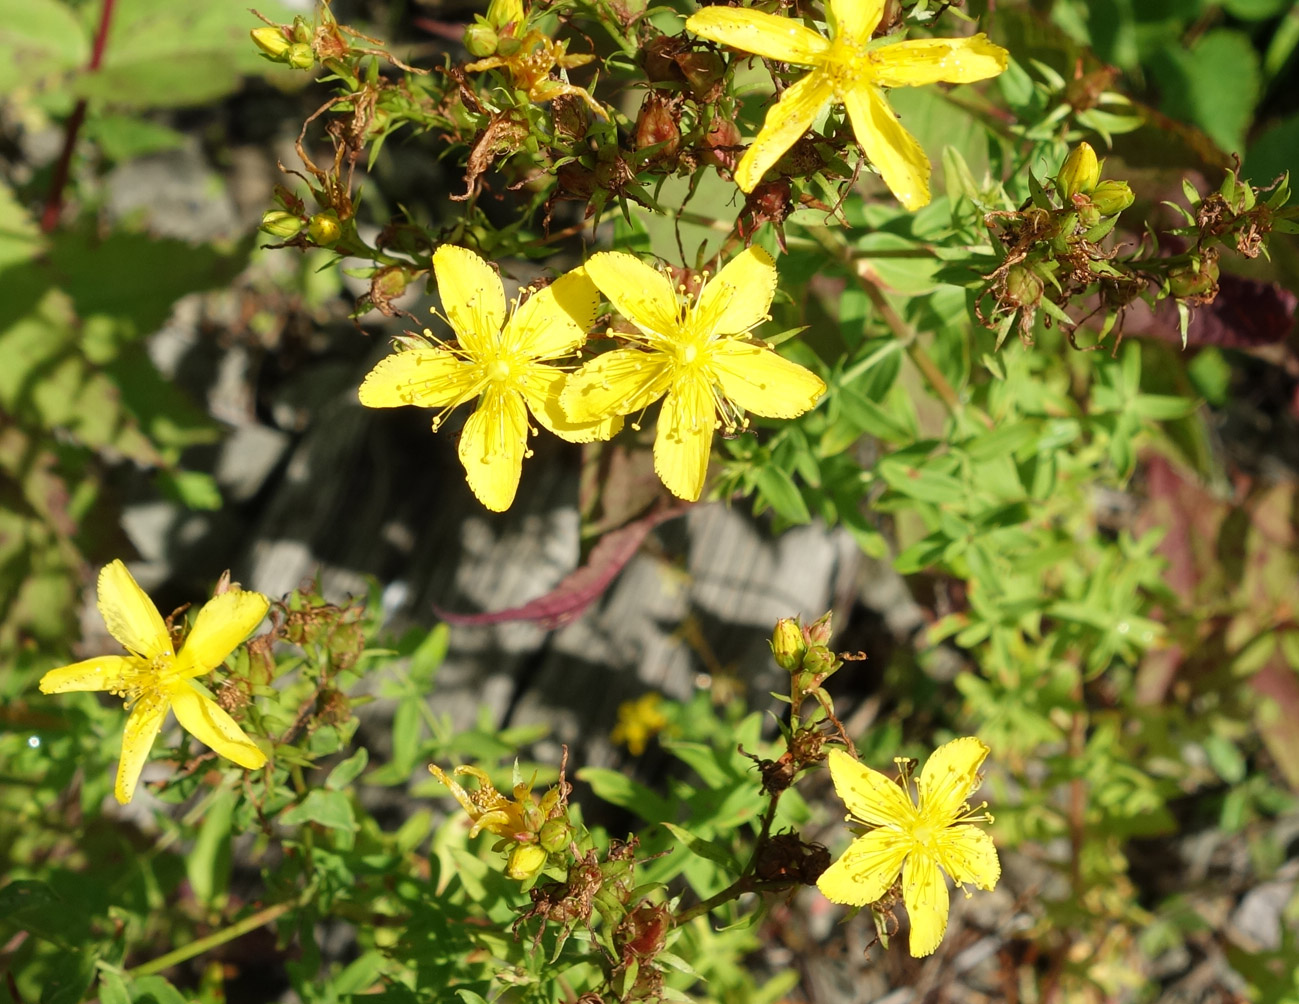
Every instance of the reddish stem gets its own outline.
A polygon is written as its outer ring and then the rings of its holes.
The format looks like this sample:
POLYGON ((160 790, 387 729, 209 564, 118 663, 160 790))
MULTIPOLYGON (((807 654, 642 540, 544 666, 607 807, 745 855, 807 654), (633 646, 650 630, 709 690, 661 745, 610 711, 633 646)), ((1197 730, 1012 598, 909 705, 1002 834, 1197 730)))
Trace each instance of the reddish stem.
MULTIPOLYGON (((65 125, 65 136, 62 150, 54 171, 50 189, 41 218, 41 231, 48 233, 56 227, 61 216, 63 191, 67 183, 71 161, 80 129, 84 121, 88 102, 84 98, 79 100, 65 125)), ((87 70, 93 72, 100 69, 116 0, 103 0, 100 17, 87 70)))

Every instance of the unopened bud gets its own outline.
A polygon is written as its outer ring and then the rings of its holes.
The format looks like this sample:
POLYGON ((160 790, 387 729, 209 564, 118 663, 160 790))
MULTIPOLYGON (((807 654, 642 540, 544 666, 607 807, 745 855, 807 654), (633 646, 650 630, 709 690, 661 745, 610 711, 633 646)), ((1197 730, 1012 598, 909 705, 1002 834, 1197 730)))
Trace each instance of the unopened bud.
POLYGON ((1132 205, 1134 201, 1134 196, 1129 186, 1126 182, 1118 180, 1106 180, 1099 183, 1091 193, 1091 202, 1103 217, 1108 217, 1117 215, 1132 205))
POLYGON ((307 20, 300 15, 294 17, 292 32, 293 42, 307 44, 312 40, 313 34, 313 29, 307 20))
POLYGON ((341 225, 336 214, 331 210, 311 216, 308 226, 308 232, 313 242, 320 246, 328 247, 338 240, 341 235, 341 225))
POLYGON ((670 161, 675 159, 680 144, 679 113, 674 109, 670 100, 663 97, 657 92, 651 91, 646 96, 636 121, 635 148, 641 150, 655 146, 660 148, 650 156, 652 161, 670 161))
POLYGON ((272 210, 264 213, 261 220, 260 229, 270 235, 282 239, 289 239, 296 235, 302 230, 304 223, 297 215, 281 210, 272 210))
POLYGON ((496 29, 484 21, 479 20, 468 26, 464 36, 464 45, 469 54, 479 58, 490 56, 496 52, 499 40, 496 29))
POLYGON ((315 55, 310 45, 303 43, 295 43, 290 47, 286 61, 293 69, 310 69, 315 63, 315 55))
POLYGON ((253 41, 262 52, 265 57, 277 61, 286 61, 285 56, 290 47, 290 42, 279 27, 264 26, 250 31, 250 35, 253 41))
POLYGON ((510 36, 504 36, 499 38, 496 51, 500 56, 508 58, 518 53, 522 47, 521 41, 517 38, 510 36))
POLYGON ((1095 188, 1100 178, 1100 166, 1093 148, 1086 142, 1081 142, 1067 157, 1056 178, 1057 189, 1062 199, 1068 203, 1076 193, 1088 194, 1095 188))
POLYGON ((1197 262, 1190 262, 1172 269, 1168 276, 1170 291, 1175 297, 1206 302, 1212 300, 1216 294, 1219 271, 1217 261, 1205 256, 1197 262))
POLYGON ((784 618, 777 623, 770 643, 774 659, 781 668, 789 672, 794 672, 801 668, 806 646, 801 628, 796 619, 784 618))
POLYGON ((1021 307, 1034 308, 1040 303, 1044 288, 1043 280, 1031 269, 1017 264, 1008 270, 1006 278, 1006 298, 1014 304, 1021 307))
MULTIPOLYGON (((804 656, 802 665, 807 674, 813 678, 819 677, 823 679, 837 668, 838 661, 834 653, 824 646, 817 645, 809 648, 804 656)), ((813 681, 807 681, 809 685, 818 685, 813 681)))
POLYGON ((806 639, 810 645, 826 646, 830 640, 832 633, 832 612, 827 612, 810 625, 806 626, 805 633, 806 639))
MULTIPOLYGON (((522 27, 525 17, 522 0, 490 0, 487 11, 486 18, 487 22, 498 31, 512 24, 522 27)), ((523 32, 515 31, 515 37, 519 36, 523 32)))
POLYGON ((533 877, 544 867, 548 856, 547 851, 537 844, 531 843, 523 843, 514 847, 509 856, 506 867, 506 874, 509 878, 520 881, 524 881, 533 877))
POLYGON ((572 828, 566 818, 555 818, 547 821, 541 828, 538 834, 538 839, 540 846, 549 852, 557 852, 567 847, 572 840, 572 828))

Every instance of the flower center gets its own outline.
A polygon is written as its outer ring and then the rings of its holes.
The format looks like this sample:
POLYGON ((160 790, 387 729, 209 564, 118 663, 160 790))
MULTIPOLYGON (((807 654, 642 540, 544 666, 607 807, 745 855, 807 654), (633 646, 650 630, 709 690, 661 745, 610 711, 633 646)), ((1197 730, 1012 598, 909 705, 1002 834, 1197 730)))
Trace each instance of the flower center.
POLYGON ((935 835, 935 829, 930 823, 920 823, 912 828, 911 835, 913 841, 922 847, 930 847, 934 841, 935 835))
POLYGON ((135 665, 139 667, 127 672, 110 692, 123 699, 128 708, 145 695, 164 690, 180 679, 176 667, 176 660, 173 654, 159 655, 147 663, 141 660, 135 665))
POLYGON ((513 375, 513 369, 509 360, 503 357, 498 357, 487 364, 485 375, 487 380, 500 384, 509 383, 513 375))
POLYGON ((873 77, 870 56, 844 39, 836 39, 824 56, 821 66, 837 96, 840 96, 873 77))

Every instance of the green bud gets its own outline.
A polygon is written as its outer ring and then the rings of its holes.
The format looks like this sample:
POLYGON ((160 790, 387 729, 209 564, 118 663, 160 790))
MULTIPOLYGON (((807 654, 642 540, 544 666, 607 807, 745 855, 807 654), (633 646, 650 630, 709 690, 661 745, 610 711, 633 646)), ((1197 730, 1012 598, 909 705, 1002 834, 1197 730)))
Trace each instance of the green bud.
POLYGON ((285 61, 285 55, 290 47, 290 43, 280 28, 269 26, 265 26, 250 30, 250 35, 253 41, 262 52, 264 56, 275 61, 285 61))
POLYGON ((1021 307, 1034 308, 1040 303, 1044 288, 1044 282, 1034 271, 1021 265, 1015 265, 1008 270, 1006 278, 1006 296, 1009 301, 1021 307))
POLYGON ((476 20, 473 24, 469 25, 465 32, 463 42, 469 54, 479 58, 490 56, 496 52, 499 40, 497 30, 483 20, 476 20))
POLYGON ((549 852, 557 852, 567 848, 572 838, 572 829, 567 819, 563 818, 555 818, 547 821, 541 828, 538 834, 538 839, 542 848, 549 852))
POLYGON ((509 878, 520 881, 524 881, 533 877, 544 867, 548 856, 547 851, 537 844, 529 843, 517 844, 511 852, 506 865, 506 874, 509 878))
POLYGON ((794 672, 801 667, 806 645, 801 627, 796 619, 785 618, 778 621, 770 643, 775 660, 779 666, 789 672, 794 672))
POLYGON ((1067 157, 1056 178, 1057 190, 1064 201, 1070 201, 1075 194, 1088 194, 1095 188, 1100 178, 1100 165, 1093 149, 1087 142, 1081 142, 1067 157))
POLYGON ((281 210, 272 210, 264 213, 261 220, 260 229, 272 236, 282 239, 292 238, 302 230, 304 223, 297 215, 281 210))
POLYGON ((295 43, 290 47, 286 61, 293 69, 310 69, 315 63, 315 55, 310 45, 303 43, 295 43))
POLYGON ((838 661, 834 653, 824 646, 816 645, 807 650, 803 659, 803 668, 810 676, 824 678, 834 671, 838 665, 838 661))
POLYGON ((313 31, 306 19, 300 15, 295 17, 293 22, 292 37, 294 42, 301 43, 310 43, 313 36, 313 31))
POLYGON ((308 226, 308 232, 313 242, 320 246, 330 247, 341 235, 341 225, 335 211, 329 210, 311 217, 308 226))
POLYGON ((518 53, 521 48, 521 43, 519 39, 507 36, 500 38, 497 48, 497 53, 503 57, 510 57, 518 53))
POLYGON ((1099 183, 1091 193, 1092 203, 1102 216, 1108 217, 1117 215, 1132 205, 1134 201, 1134 196, 1127 182, 1116 180, 1106 180, 1099 183))
POLYGON ((832 634, 832 611, 828 611, 806 628, 806 638, 810 644, 824 646, 828 645, 832 634))
POLYGON ((1176 267, 1168 273, 1169 288, 1173 296, 1184 299, 1211 301, 1216 294, 1219 275, 1219 268, 1216 261, 1204 256, 1197 261, 1191 261, 1176 267))

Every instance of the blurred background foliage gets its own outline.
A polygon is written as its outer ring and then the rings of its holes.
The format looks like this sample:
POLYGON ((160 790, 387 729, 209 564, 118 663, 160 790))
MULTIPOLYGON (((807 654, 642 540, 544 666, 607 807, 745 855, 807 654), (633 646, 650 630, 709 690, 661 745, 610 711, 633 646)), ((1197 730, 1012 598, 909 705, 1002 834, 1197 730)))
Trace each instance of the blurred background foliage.
MULTIPOLYGON (((782 349, 827 378, 830 400, 805 418, 721 445, 721 491, 747 494, 776 530, 814 520, 846 527, 867 555, 893 563, 931 620, 916 647, 871 653, 871 694, 838 678, 840 711, 873 699, 880 709, 858 745, 877 767, 968 729, 994 748, 986 793, 1021 880, 989 919, 998 970, 980 999, 1299 1001, 1296 875, 1299 690, 1299 364, 1293 318, 1299 266, 1294 238, 1273 234, 1267 258, 1224 253, 1218 298, 1195 311, 1183 350, 1176 313, 1135 306, 1100 351, 1083 353, 1040 314, 1003 346, 974 319, 983 276, 995 266, 984 213, 1016 208, 1084 137, 1138 196, 1113 238, 1120 248, 1183 223, 1161 203, 1214 192, 1239 156, 1241 177, 1260 188, 1299 168, 1299 7, 1287 1, 1033 0, 965 6, 1015 62, 981 92, 900 89, 891 100, 934 159, 939 199, 915 215, 852 195, 829 217, 840 189, 820 179, 779 223, 751 214, 755 240, 779 255, 782 287, 770 331, 806 330, 782 349), (1242 904, 1261 889, 1280 890, 1262 935, 1243 937, 1242 904)), ((385 334, 373 279, 396 260, 416 291, 434 238, 541 257, 587 234, 692 267, 733 243, 731 183, 650 163, 602 207, 603 230, 564 203, 546 240, 536 219, 557 181, 497 201, 510 165, 493 167, 494 197, 460 203, 468 138, 398 114, 365 172, 353 226, 369 240, 396 217, 417 225, 388 260, 351 260, 348 286, 330 249, 264 251, 256 227, 278 181, 305 198, 294 178, 241 182, 241 148, 299 170, 292 141, 329 89, 260 57, 247 38, 257 23, 238 2, 119 0, 97 66, 91 69, 103 2, 0 0, 0 799, 4 1000, 265 1000, 290 988, 303 1001, 436 999, 453 975, 471 994, 499 992, 500 959, 532 993, 542 964, 509 937, 510 910, 498 909, 492 930, 465 933, 470 903, 512 894, 490 852, 424 809, 378 822, 383 788, 423 802, 444 791, 410 775, 426 761, 501 763, 539 736, 439 718, 422 701, 434 687, 445 634, 383 632, 379 587, 348 614, 318 598, 323 636, 300 634, 256 692, 258 717, 294 783, 254 808, 225 775, 197 770, 167 786, 150 830, 104 813, 121 710, 98 701, 35 698, 38 674, 78 653, 84 590, 97 565, 141 546, 121 521, 126 503, 144 498, 207 514, 233 507, 214 466, 231 414, 189 392, 154 337, 202 293, 201 359, 248 347, 264 381, 339 350, 305 332, 330 329, 368 350, 345 316, 385 334), (365 673, 400 704, 386 760, 353 748, 365 673), (144 963, 211 932, 273 922, 278 928, 168 971, 183 994, 144 963), (198 179, 178 205, 146 167, 167 155, 198 179), (213 223, 205 210, 243 185, 235 210, 213 223), (644 205, 682 206, 673 220, 644 205)), ((752 774, 735 746, 760 747, 763 723, 743 706, 700 699, 662 704, 668 787, 591 769, 583 778, 615 829, 670 820, 709 843, 691 854, 661 828, 645 842, 649 877, 706 898, 728 882, 754 834, 752 774)), ((693 962, 672 985, 716 1000, 820 999, 763 945, 775 926, 726 926, 739 915, 692 920, 675 951, 693 962)), ((339 2, 332 13, 421 67, 466 61, 455 41, 476 5, 339 2)), ((768 93, 765 73, 742 70, 739 106, 749 137, 768 93)), ((596 45, 617 77, 618 41, 570 34, 575 52, 596 45)), ((608 485, 591 521, 616 526, 620 511, 608 485)), ((248 408, 295 429, 263 388, 248 408)), ((572 4, 585 28, 619 4, 572 4)), ((620 95, 623 135, 634 123, 639 90, 620 95)), ((314 14, 265 3, 258 10, 276 23, 314 14)), ((187 570, 187 586, 212 580, 220 568, 187 570)), ((788 825, 804 825, 811 809, 793 802, 788 825)), ((306 143, 324 164, 328 146, 315 134, 306 143)), ((782 933, 803 954, 825 950, 782 933)))

